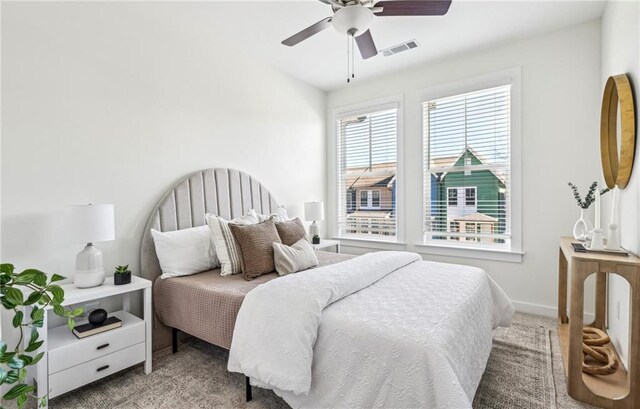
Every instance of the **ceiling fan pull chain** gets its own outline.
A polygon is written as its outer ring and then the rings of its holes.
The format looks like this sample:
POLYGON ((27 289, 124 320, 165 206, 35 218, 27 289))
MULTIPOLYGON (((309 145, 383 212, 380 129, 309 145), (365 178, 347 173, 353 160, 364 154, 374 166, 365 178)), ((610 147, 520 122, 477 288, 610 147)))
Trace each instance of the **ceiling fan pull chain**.
POLYGON ((354 56, 355 50, 355 44, 354 33, 352 33, 351 36, 351 78, 355 78, 355 60, 354 56))
POLYGON ((350 83, 349 73, 350 71, 350 57, 349 36, 347 36, 347 72, 348 70, 347 77, 347 83, 350 83))

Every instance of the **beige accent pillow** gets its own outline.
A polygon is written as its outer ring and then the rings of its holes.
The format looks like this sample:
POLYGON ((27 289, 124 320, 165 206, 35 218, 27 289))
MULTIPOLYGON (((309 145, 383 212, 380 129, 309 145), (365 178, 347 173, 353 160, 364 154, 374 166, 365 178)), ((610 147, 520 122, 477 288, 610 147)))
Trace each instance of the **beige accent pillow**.
POLYGON ((275 225, 281 240, 284 245, 291 246, 297 242, 302 238, 306 238, 306 232, 303 224, 299 218, 295 218, 295 219, 287 221, 278 222, 277 221, 275 225))
POLYGON ((315 267, 319 264, 315 251, 305 236, 291 246, 289 246, 275 242, 273 244, 274 258, 275 268, 278 274, 281 276, 315 267))
POLYGON ((229 224, 230 229, 234 236, 239 247, 242 261, 242 267, 243 277, 247 280, 252 280, 263 274, 273 272, 275 268, 274 264, 273 243, 281 243, 273 218, 260 223, 247 225, 229 224))
POLYGON ((244 217, 229 221, 219 216, 208 213, 205 217, 208 226, 210 230, 211 242, 221 267, 221 275, 224 276, 241 273, 242 271, 240 252, 238 246, 229 226, 232 224, 249 224, 252 222, 244 217))

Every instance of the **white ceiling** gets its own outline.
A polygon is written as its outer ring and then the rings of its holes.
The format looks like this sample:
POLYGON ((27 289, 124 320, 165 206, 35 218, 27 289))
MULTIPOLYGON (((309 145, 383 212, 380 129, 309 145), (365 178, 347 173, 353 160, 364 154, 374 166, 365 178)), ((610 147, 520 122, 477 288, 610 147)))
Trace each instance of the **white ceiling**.
MULTIPOLYGON (((473 50, 528 37, 596 19, 602 15, 606 1, 502 1, 454 0, 447 15, 440 17, 375 17, 370 30, 379 50, 412 39, 417 39, 419 48, 390 57, 377 56, 365 61, 358 57, 356 61, 356 80, 361 80, 473 50)), ((330 28, 291 48, 280 44, 281 40, 332 14, 329 6, 317 0, 299 0, 279 2, 266 1, 250 2, 241 1, 229 2, 183 3, 184 9, 172 16, 181 20, 181 30, 196 30, 199 36, 209 37, 213 45, 223 38, 226 46, 232 46, 318 88, 331 90, 345 86, 347 74, 346 39, 330 28)))

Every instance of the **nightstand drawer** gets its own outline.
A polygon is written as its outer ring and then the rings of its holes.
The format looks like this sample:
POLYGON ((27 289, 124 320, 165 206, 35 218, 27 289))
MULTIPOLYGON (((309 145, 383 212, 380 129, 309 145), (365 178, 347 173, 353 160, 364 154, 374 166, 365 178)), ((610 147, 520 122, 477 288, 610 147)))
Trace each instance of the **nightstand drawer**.
POLYGON ((142 342, 133 346, 81 364, 65 370, 52 374, 49 378, 50 398, 58 396, 81 386, 99 379, 136 364, 145 360, 145 343, 142 342))
POLYGON ((115 352, 145 341, 145 322, 137 317, 123 311, 119 311, 113 314, 122 320, 122 327, 82 339, 78 339, 65 327, 57 328, 51 331, 49 349, 49 373, 53 374, 86 362, 115 352))

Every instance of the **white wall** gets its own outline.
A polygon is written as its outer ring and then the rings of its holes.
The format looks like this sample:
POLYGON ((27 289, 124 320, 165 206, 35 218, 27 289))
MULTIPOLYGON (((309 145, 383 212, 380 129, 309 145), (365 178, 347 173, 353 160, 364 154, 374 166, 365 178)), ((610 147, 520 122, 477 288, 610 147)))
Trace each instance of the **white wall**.
MULTIPOLYGON (((580 212, 566 184, 572 180, 584 189, 594 180, 600 180, 599 141, 600 73, 600 21, 594 21, 531 39, 484 50, 360 83, 329 93, 327 104, 329 130, 333 127, 331 113, 335 108, 400 94, 404 95, 404 155, 405 189, 403 195, 408 222, 404 226, 407 250, 416 250, 412 245, 421 235, 420 215, 422 166, 421 145, 421 121, 418 94, 424 88, 515 67, 522 67, 522 140, 523 246, 526 253, 521 264, 515 263, 435 256, 424 256, 434 260, 476 265, 488 271, 522 310, 555 315, 557 300, 558 238, 569 235, 580 212)), ((329 163, 335 161, 334 140, 328 140, 329 163)), ((335 193, 329 190, 326 195, 330 203, 335 203, 335 193)), ((335 170, 329 165, 328 180, 335 180, 335 170)), ((344 247, 346 251, 359 252, 364 250, 344 247)), ((592 303, 585 308, 592 311, 592 303)))
MULTIPOLYGON (((636 117, 640 119, 638 106, 640 93, 640 4, 636 2, 622 1, 610 1, 607 5, 602 20, 602 74, 601 83, 603 87, 608 77, 624 73, 628 74, 634 88, 636 107, 636 117)), ((610 334, 623 362, 628 362, 630 289, 628 283, 623 278, 616 276, 611 276, 609 280, 608 324, 610 334)), ((640 203, 640 180, 638 160, 640 156, 640 144, 636 145, 636 165, 630 181, 627 187, 620 191, 620 205, 619 212, 621 245, 635 254, 640 254, 640 219, 639 215, 640 203)), ((610 220, 607 216, 603 220, 610 220)))
POLYGON ((303 201, 325 199, 325 93, 251 60, 225 38, 212 38, 184 29, 189 23, 180 3, 2 3, 2 257, 20 268, 34 267, 71 277, 75 255, 83 246, 62 243, 56 217, 65 205, 81 203, 114 203, 116 211, 116 241, 96 244, 104 251, 107 273, 117 264, 131 264, 134 274, 139 274, 139 246, 148 214, 164 192, 180 177, 194 170, 213 167, 231 167, 245 171, 261 180, 293 215, 302 215, 303 201))

